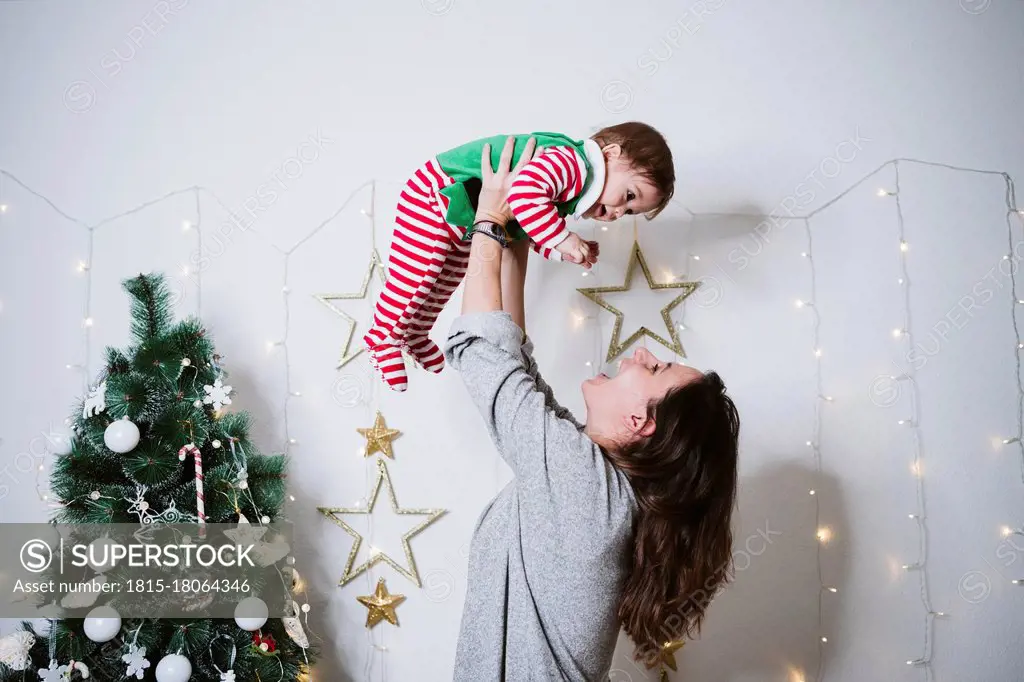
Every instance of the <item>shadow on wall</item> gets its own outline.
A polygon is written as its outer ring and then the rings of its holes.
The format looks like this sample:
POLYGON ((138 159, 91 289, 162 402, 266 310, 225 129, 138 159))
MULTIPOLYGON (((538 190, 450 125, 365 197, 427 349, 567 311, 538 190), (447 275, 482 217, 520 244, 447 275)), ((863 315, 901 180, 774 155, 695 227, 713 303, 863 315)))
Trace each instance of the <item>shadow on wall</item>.
MULTIPOLYGON (((669 680, 715 680, 721 682, 793 682, 816 679, 821 634, 842 642, 840 613, 845 595, 821 589, 820 585, 845 585, 849 559, 837 544, 821 544, 822 574, 819 583, 814 496, 807 492, 814 488, 822 506, 819 524, 828 527, 834 538, 849 538, 849 529, 838 481, 832 477, 816 478, 812 467, 790 461, 741 479, 734 523, 734 581, 711 603, 700 638, 689 642, 676 655, 679 672, 669 673, 669 680), (819 592, 821 597, 821 620, 819 625, 819 592)), ((609 682, 656 682, 659 670, 646 670, 642 663, 632 661, 633 643, 621 633, 609 682)), ((806 459, 806 452, 790 454, 791 459, 806 459)), ((779 453, 768 453, 771 460, 787 459, 779 453)), ((824 649, 824 661, 827 669, 829 655, 824 649)))

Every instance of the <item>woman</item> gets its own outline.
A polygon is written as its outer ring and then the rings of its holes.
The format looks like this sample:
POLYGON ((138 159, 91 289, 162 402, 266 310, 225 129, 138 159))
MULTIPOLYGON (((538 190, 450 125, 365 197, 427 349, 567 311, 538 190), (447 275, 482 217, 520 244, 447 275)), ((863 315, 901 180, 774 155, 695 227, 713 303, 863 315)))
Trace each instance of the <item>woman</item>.
MULTIPOLYGON (((479 520, 471 546, 468 589, 457 651, 455 681, 538 680, 600 681, 607 678, 620 626, 634 639, 637 659, 656 664, 662 643, 698 632, 710 598, 727 582, 731 566, 731 516, 736 494, 739 416, 718 375, 660 360, 642 347, 622 362, 617 375, 590 378, 581 385, 587 413, 585 426, 556 402, 549 386, 540 378, 526 331, 523 296, 528 250, 525 241, 504 249, 483 224, 472 237, 461 316, 454 321, 445 348, 446 360, 461 373, 471 398, 478 407, 498 450, 516 477, 492 502, 479 520)), ((505 198, 510 179, 533 153, 529 147, 510 174, 511 145, 506 143, 497 172, 491 172, 489 148, 483 151, 483 183, 476 220, 503 224, 511 218, 505 198)))

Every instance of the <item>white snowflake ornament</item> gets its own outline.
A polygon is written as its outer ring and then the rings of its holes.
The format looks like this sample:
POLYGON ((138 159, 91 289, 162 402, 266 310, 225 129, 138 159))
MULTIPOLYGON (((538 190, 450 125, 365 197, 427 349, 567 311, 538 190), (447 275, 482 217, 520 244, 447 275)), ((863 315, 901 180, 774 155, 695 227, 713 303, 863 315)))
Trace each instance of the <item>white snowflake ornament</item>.
POLYGON ((146 647, 139 647, 134 644, 129 644, 129 648, 128 653, 122 656, 122 661, 127 664, 126 678, 134 675, 136 679, 142 680, 145 674, 144 670, 150 667, 150 662, 145 658, 146 654, 146 647))
POLYGON ((207 394, 203 399, 204 404, 212 404, 215 410, 220 410, 224 405, 228 405, 232 402, 229 396, 233 389, 231 385, 223 385, 222 381, 219 377, 212 385, 205 385, 204 390, 207 394))
POLYGON ((64 664, 58 665, 57 660, 51 659, 47 669, 41 669, 37 672, 42 682, 67 682, 69 675, 69 666, 64 664))

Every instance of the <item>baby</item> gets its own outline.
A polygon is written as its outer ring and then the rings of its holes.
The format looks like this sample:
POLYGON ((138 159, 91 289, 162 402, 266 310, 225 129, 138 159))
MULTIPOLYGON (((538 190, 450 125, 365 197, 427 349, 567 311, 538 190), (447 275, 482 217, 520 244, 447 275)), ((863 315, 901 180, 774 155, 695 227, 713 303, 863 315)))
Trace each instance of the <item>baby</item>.
MULTIPOLYGON (((478 139, 435 156, 413 174, 400 195, 388 264, 387 283, 377 299, 372 326, 362 338, 373 366, 391 390, 406 391, 408 381, 402 353, 406 349, 421 366, 435 374, 444 368, 443 352, 428 336, 436 318, 464 276, 469 257, 470 240, 481 183, 480 165, 485 143, 490 145, 492 167, 497 162, 507 136, 478 139)), ((625 215, 643 213, 649 220, 659 213, 672 198, 675 177, 671 153, 663 136, 645 123, 629 122, 601 129, 589 139, 577 140, 558 133, 515 134, 514 165, 531 137, 536 140, 536 155, 515 177, 507 200, 515 220, 505 227, 511 239, 530 239, 531 247, 547 259, 566 260, 590 267, 588 244, 566 226, 565 216, 611 222, 625 215)))

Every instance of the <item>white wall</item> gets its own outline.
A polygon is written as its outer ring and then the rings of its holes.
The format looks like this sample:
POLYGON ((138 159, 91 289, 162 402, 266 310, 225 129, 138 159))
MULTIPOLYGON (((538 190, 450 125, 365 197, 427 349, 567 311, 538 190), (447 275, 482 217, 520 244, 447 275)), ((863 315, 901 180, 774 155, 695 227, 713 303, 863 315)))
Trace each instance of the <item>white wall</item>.
MULTIPOLYGON (((404 396, 373 392, 365 358, 334 371, 343 325, 310 295, 358 288, 370 249, 368 180, 376 179, 377 238, 385 254, 399 182, 428 155, 483 134, 540 129, 588 132, 607 123, 639 118, 660 127, 673 145, 679 178, 676 203, 666 215, 638 229, 653 270, 703 279, 704 287, 680 312, 689 362, 721 371, 742 412, 743 428, 735 584, 713 604, 702 639, 685 647, 675 679, 815 680, 821 656, 823 680, 923 680, 928 672, 905 663, 929 652, 936 680, 1008 680, 1020 678, 1023 592, 1008 582, 1024 575, 1020 554, 999 532, 1022 524, 1022 450, 999 442, 1019 429, 1011 282, 997 267, 1022 231, 1008 233, 1003 178, 907 162, 899 164, 913 346, 891 335, 904 316, 897 202, 875 190, 894 187, 897 156, 1023 176, 1021 42, 1024 2, 1003 0, 813 3, 696 2, 478 3, 462 0, 355 3, 168 2, 0 3, 0 166, 25 184, 0 177, 0 300, 2 521, 42 520, 48 512, 33 488, 39 434, 67 415, 84 379, 64 366, 85 357, 85 279, 73 266, 87 255, 87 227, 154 200, 159 201, 94 230, 89 368, 98 369, 103 345, 127 342, 127 307, 117 282, 136 272, 161 269, 174 276, 182 314, 202 311, 239 389, 236 406, 253 412, 265 450, 284 448, 284 353, 265 344, 284 335, 283 250, 332 219, 289 259, 291 387, 304 393, 289 403, 294 516, 310 544, 298 560, 314 591, 312 620, 326 652, 319 680, 449 679, 465 587, 465 550, 479 512, 507 477, 451 370, 436 378, 417 373, 404 396), (425 587, 421 591, 386 567, 341 589, 335 586, 349 547, 347 535, 318 516, 316 505, 348 505, 366 493, 374 466, 355 452, 376 405, 403 434, 390 469, 402 506, 447 508, 450 513, 412 542, 425 587), (367 636, 356 595, 369 593, 378 574, 410 599, 400 608, 401 628, 382 625, 367 636), (796 310, 793 299, 813 296, 804 222, 761 223, 760 213, 808 215, 854 188, 811 220, 816 307, 796 310), (196 219, 199 208, 209 256, 198 287, 179 272, 197 246, 180 221, 196 219), (913 412, 913 385, 887 381, 895 366, 916 371, 920 430, 896 423, 913 412), (925 492, 928 560, 923 571, 902 571, 919 557, 918 481, 925 492), (817 434, 813 312, 820 314, 822 414, 817 434), (224 228, 229 209, 243 215, 247 206, 259 210, 246 229, 224 228), (927 643, 921 576, 938 619, 927 643), (816 524, 830 528, 832 540, 818 551, 816 524), (922 479, 911 474, 919 434, 922 479), (818 436, 821 472, 806 441, 818 436)), ((602 360, 611 320, 603 313, 577 327, 572 312, 595 313, 574 287, 620 283, 633 228, 625 223, 600 233, 604 263, 586 280, 572 267, 533 261, 528 303, 540 364, 562 401, 578 411, 585 359, 602 360)), ((374 518, 373 540, 387 551, 407 524, 386 514, 374 518)), ((656 679, 633 667, 623 644, 612 680, 656 679)), ((638 316, 656 319, 647 298, 631 294, 622 303, 638 316)), ((456 307, 450 306, 433 333, 442 340, 456 307)), ((347 306, 366 320, 369 302, 347 306)))

